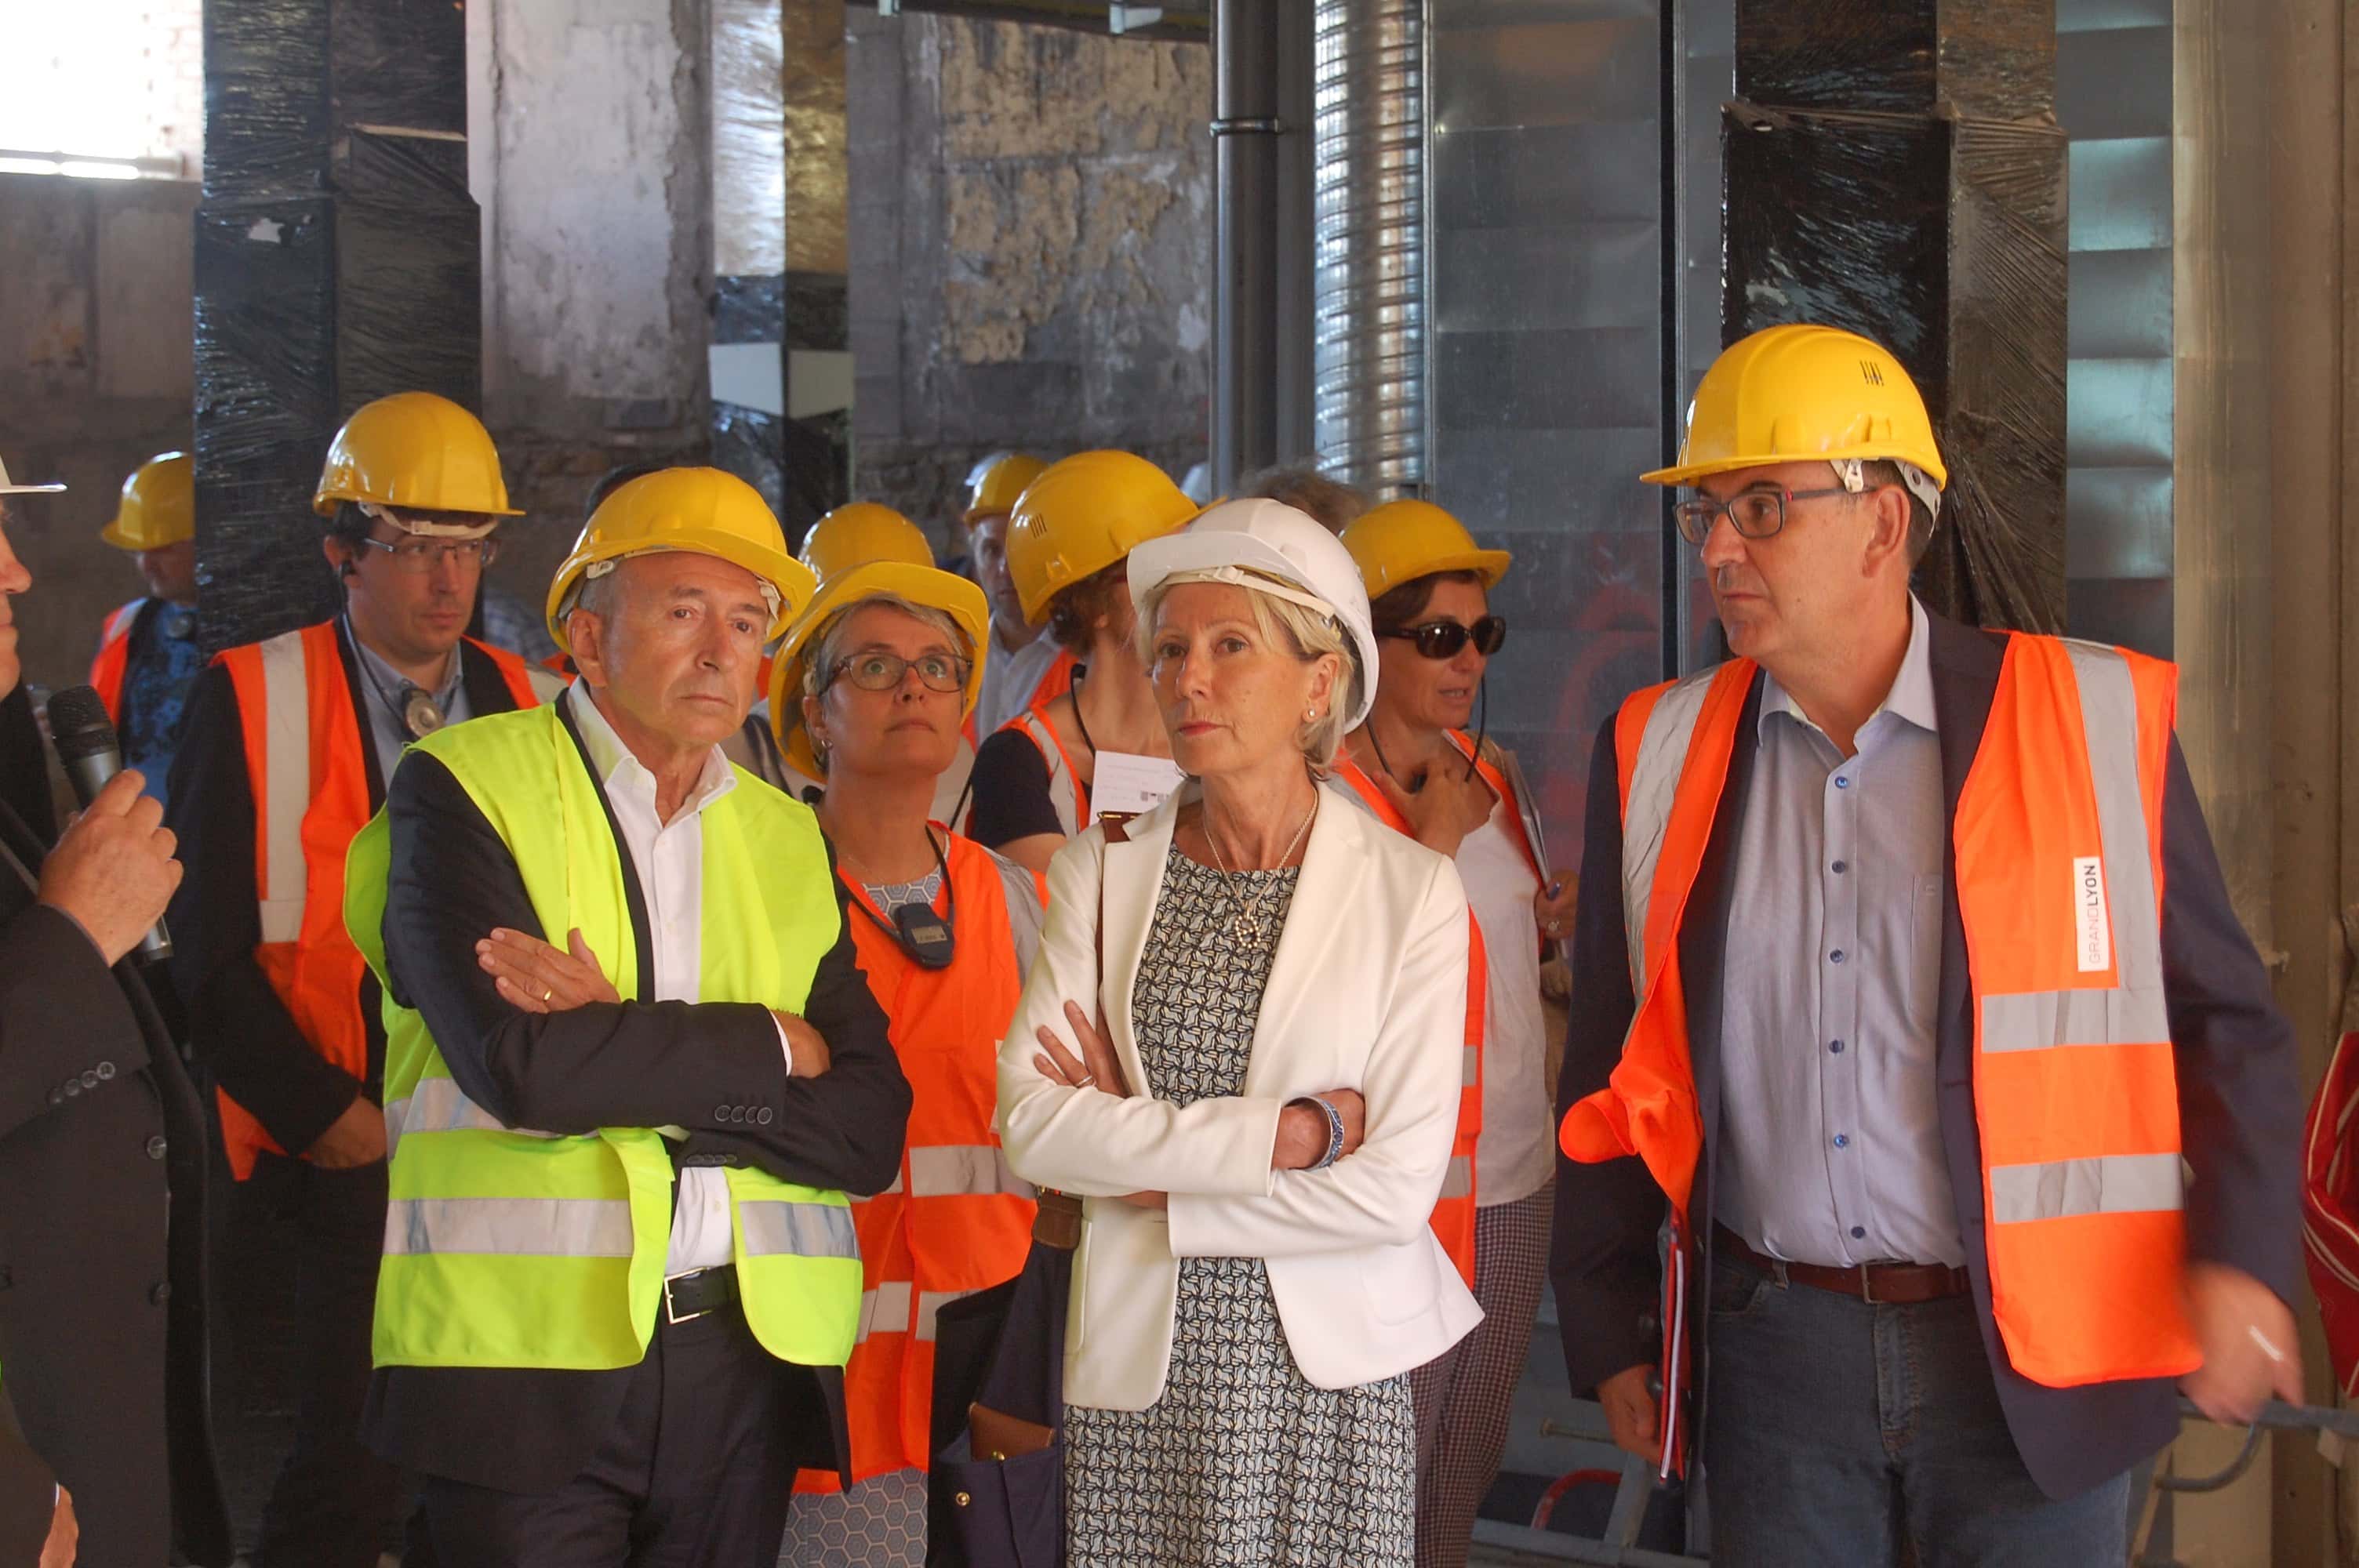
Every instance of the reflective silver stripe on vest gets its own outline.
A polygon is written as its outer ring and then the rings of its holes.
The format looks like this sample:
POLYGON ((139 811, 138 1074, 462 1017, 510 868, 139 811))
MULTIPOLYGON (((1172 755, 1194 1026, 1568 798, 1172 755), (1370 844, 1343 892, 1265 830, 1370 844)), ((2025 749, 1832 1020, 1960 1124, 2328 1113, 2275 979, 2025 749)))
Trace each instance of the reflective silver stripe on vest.
POLYGON ((906 1281, 886 1281, 863 1293, 856 1342, 865 1342, 872 1332, 891 1333, 906 1332, 909 1322, 911 1285, 906 1281))
POLYGON ((944 1146, 914 1146, 908 1150, 909 1193, 912 1197, 1010 1194, 1029 1197, 1034 1187, 1015 1176, 1000 1149, 992 1145, 948 1145, 944 1146))
POLYGON ((972 1290, 920 1292, 918 1299, 917 1339, 925 1342, 934 1341, 937 1336, 938 1314, 943 1306, 975 1292, 972 1290))
POLYGON ((625 1200, 533 1198, 419 1198, 393 1200, 388 1206, 385 1248, 387 1255, 482 1254, 590 1258, 629 1258, 634 1250, 630 1206, 625 1200))
POLYGON ((306 868, 300 834, 310 798, 310 705, 302 633, 288 633, 259 643, 265 705, 265 773, 261 795, 263 884, 258 906, 261 940, 266 944, 294 942, 300 936, 306 904, 306 868))
POLYGON ((1462 1087, 1470 1087, 1476 1086, 1480 1081, 1480 1051, 1478 1046, 1465 1046, 1462 1054, 1462 1087))
POLYGON ((783 1255, 854 1259, 858 1257, 855 1228, 849 1210, 838 1206, 782 1200, 739 1201, 736 1206, 744 1236, 745 1253, 750 1257, 783 1255))
POLYGON ((1678 785, 1704 700, 1709 694, 1716 670, 1707 669, 1678 682, 1657 701, 1645 725, 1624 816, 1623 875, 1625 938, 1630 959, 1634 994, 1644 997, 1646 970, 1645 931, 1656 871, 1678 785))
POLYGON ((2105 899, 2119 989, 2083 989, 1982 996, 1982 1050, 2006 1052, 2066 1046, 2163 1043, 2170 1038, 2160 968, 2158 902, 2156 895, 2147 823, 2140 790, 2136 696, 2126 659, 2114 648, 2065 640, 2078 691, 2100 831, 2105 899))
POLYGON ((1450 1160, 1439 1196, 1440 1200, 1462 1199, 1470 1196, 1473 1190, 1473 1173, 1470 1156, 1459 1155, 1450 1160))
POLYGON ((1040 752, 1049 775, 1050 800, 1066 838, 1075 837, 1087 823, 1081 810, 1081 794, 1078 784, 1066 767, 1064 754, 1056 742, 1049 726, 1028 708, 1015 720, 1040 752))
POLYGON ((1985 996, 1982 1000, 1983 1049, 1987 1052, 2007 1052, 2062 1046, 2164 1043, 2169 1038, 2165 995, 2158 989, 2136 990, 2079 989, 1985 996))
POLYGON ((451 1077, 429 1076, 419 1079, 409 1097, 386 1103, 384 1111, 389 1159, 397 1152, 401 1137, 411 1132, 437 1132, 459 1130, 507 1131, 536 1138, 551 1139, 566 1136, 530 1129, 507 1127, 493 1114, 467 1098, 451 1077))
POLYGON ((1994 1167, 1990 1173, 1993 1220, 1999 1225, 2096 1214, 2176 1211, 2184 1207, 2181 1156, 2174 1153, 2104 1156, 2056 1162, 1994 1167))

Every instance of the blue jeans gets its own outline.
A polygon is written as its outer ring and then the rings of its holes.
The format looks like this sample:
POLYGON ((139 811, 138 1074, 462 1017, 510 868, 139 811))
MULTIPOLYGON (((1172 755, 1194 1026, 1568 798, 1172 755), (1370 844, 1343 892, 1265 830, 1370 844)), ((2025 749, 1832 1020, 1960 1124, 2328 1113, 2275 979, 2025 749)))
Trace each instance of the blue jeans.
POLYGON ((2025 1470, 2003 1415, 1971 1297, 1907 1306, 1877 1306, 1804 1285, 1782 1285, 1749 1264, 1721 1255, 1714 1260, 1708 1326, 1709 1372, 1703 1459, 1714 1568, 1816 1568, 1900 1563, 1905 1541, 1920 1568, 2120 1568, 2127 1554, 2127 1474, 2062 1502, 2048 1498, 2025 1470))

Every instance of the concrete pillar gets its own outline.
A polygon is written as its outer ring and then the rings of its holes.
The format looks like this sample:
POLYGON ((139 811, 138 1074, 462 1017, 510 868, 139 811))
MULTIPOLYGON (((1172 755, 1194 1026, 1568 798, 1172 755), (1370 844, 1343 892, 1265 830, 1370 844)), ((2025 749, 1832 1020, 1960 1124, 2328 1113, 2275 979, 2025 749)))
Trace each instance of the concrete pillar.
POLYGON ((1728 228, 1723 321, 1727 341, 1777 322, 1809 320, 1857 330, 1889 345, 1923 390, 1951 474, 1940 526, 1919 581, 1930 604, 1972 622, 2055 630, 2062 625, 2064 555, 2065 139, 2054 122, 2054 0, 1897 0, 1879 7, 1794 5, 1780 0, 1739 0, 1736 10, 1736 102, 1723 124, 1728 228))
POLYGON ((480 404, 478 218, 467 189, 464 13, 453 5, 302 0, 262 9, 235 0, 208 0, 204 9, 206 108, 204 197, 195 221, 195 424, 201 637, 213 649, 275 633, 331 614, 339 601, 309 505, 327 443, 342 418, 362 403, 398 390, 429 389, 474 407, 480 404))
POLYGON ((528 514, 506 531, 493 581, 538 604, 555 568, 578 534, 585 493, 607 467, 627 461, 704 461, 712 444, 707 356, 714 252, 707 0, 601 0, 595 5, 550 5, 542 0, 473 0, 466 7, 470 86, 469 183, 482 207, 484 412, 500 448, 513 501, 528 514))

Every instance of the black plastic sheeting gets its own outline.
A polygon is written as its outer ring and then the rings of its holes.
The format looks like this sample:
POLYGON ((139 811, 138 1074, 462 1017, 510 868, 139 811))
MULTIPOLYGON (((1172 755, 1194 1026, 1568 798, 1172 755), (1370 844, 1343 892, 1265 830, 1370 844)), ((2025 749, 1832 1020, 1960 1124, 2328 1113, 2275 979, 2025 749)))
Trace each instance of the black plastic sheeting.
POLYGON ((2054 4, 2025 0, 1738 0, 1735 18, 1737 95, 1756 103, 1849 113, 1877 112, 1931 114, 1997 120, 2030 120, 2053 111, 2056 22, 2054 4))
POLYGON ((1929 604, 1972 623, 2053 631, 2063 626, 2065 416, 2065 137, 2049 121, 2003 123, 1912 114, 1808 112, 1737 101, 1723 119, 1726 211, 1723 328, 1727 341, 1778 322, 1811 321, 1856 330, 1890 347, 1923 391, 1951 475, 1939 525, 1918 583, 1929 604))
POLYGON ((474 408, 480 406, 480 262, 477 211, 465 188, 464 17, 450 0, 212 0, 206 7, 206 197, 196 216, 195 438, 201 642, 211 650, 255 640, 333 614, 340 598, 321 550, 321 524, 309 507, 328 444, 343 418, 363 403, 400 390, 429 389, 474 408))
MULTIPOLYGON (((204 14, 206 110, 204 181, 206 196, 298 195, 327 190, 341 179, 332 164, 336 138, 352 126, 372 126, 463 137, 466 128, 464 16, 452 0, 209 0, 204 14)), ((462 191, 466 176, 464 141, 425 137, 426 157, 462 191)))
POLYGON ((848 501, 851 438, 848 409, 794 420, 733 404, 716 401, 712 406, 712 465, 748 481, 772 507, 790 545, 799 548, 802 536, 818 518, 848 501))

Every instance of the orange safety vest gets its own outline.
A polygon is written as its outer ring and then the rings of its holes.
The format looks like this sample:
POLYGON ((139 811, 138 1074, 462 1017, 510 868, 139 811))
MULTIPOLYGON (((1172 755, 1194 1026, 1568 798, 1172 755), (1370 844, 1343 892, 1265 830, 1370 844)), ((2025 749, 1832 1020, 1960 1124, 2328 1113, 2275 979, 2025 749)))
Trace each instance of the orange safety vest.
MULTIPOLYGON (((900 1175, 884 1193, 852 1202, 864 1277, 858 1338, 843 1376, 853 1480, 929 1464, 936 1314, 949 1302, 1003 1282, 1021 1271, 1030 1245, 1035 1206, 1032 1188, 1009 1171, 994 1130, 998 1047, 1016 1010, 1021 988, 1006 878, 1037 881, 955 834, 948 836, 946 907, 955 911, 955 957, 945 970, 922 969, 868 914, 854 911, 849 922, 862 969, 888 1022, 889 1037, 913 1092, 900 1175)), ((889 926, 892 913, 875 908, 857 879, 838 871, 850 897, 889 926)), ((834 1472, 803 1471, 798 1491, 837 1491, 834 1472)))
POLYGON ((121 699, 126 675, 131 636, 140 613, 152 600, 143 598, 126 603, 110 615, 103 630, 101 644, 91 668, 90 683, 102 699, 111 721, 119 725, 122 719, 121 699))
MULTIPOLYGON (((255 814, 260 937, 254 958, 313 1049, 359 1081, 367 1076, 367 1033, 359 995, 366 965, 344 928, 345 852, 372 814, 362 730, 344 671, 337 622, 330 621, 221 653, 216 661, 228 672, 237 698, 255 814)), ((217 1090, 227 1154, 237 1180, 248 1179, 260 1152, 283 1152, 251 1113, 217 1090)), ((519 708, 540 701, 530 665, 511 652, 465 639, 495 662, 519 708)))
MULTIPOLYGON (((2161 976, 2163 789, 2176 705, 2176 667, 2114 647, 2010 633, 1987 723, 1951 823, 1957 898, 1966 939, 1974 1030, 1973 1065, 1992 1310, 2012 1368, 2050 1388, 2182 1375, 2201 1359, 2180 1300, 2185 1237, 2176 1075, 2161 976)), ((1663 1471, 1681 1462, 1678 1400, 1687 1385, 1686 1293, 1695 1224, 1687 1211, 1703 1138, 1690 1054, 1678 942, 1688 899, 1713 826, 1756 665, 1741 660, 1629 697, 1614 728, 1625 841, 1624 914, 1636 1008, 1608 1087, 1571 1108, 1560 1134, 1567 1156, 1590 1162, 1638 1154, 1669 1200, 1663 1471)))
MULTIPOLYGON (((1481 1132, 1487 1000, 1487 955, 1482 933, 1470 910, 1470 957, 1461 1108, 1447 1175, 1430 1223, 1470 1289, 1474 1285, 1477 1182, 1475 1153, 1481 1132)), ((1414 836, 1410 826, 1374 778, 1344 753, 1335 762, 1335 776, 1349 785, 1375 816, 1402 834, 1414 836)), ((1476 758, 1477 771, 1516 820, 1517 840, 1536 875, 1545 883, 1547 877, 1522 822, 1518 800, 1502 772, 1487 759, 1476 758)), ((1448 736, 1462 756, 1474 756, 1474 742, 1462 732, 1451 731, 1448 736)))
POLYGON ((1092 822, 1089 792, 1045 711, 1050 697, 1040 701, 1004 725, 1002 730, 1020 731, 1038 748, 1049 773, 1049 793, 1066 837, 1071 839, 1092 822))

